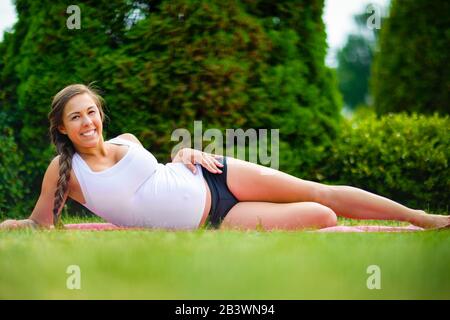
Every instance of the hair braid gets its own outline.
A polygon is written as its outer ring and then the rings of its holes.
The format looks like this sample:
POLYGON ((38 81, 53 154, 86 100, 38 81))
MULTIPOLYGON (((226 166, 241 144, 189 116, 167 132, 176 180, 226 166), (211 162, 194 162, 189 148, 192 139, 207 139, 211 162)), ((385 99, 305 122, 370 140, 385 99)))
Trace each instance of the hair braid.
POLYGON ((54 202, 53 215, 53 219, 55 227, 60 226, 58 212, 60 207, 63 202, 65 193, 67 192, 70 179, 70 174, 72 166, 72 158, 75 152, 72 143, 67 138, 66 141, 59 141, 55 144, 60 155, 59 162, 59 176, 56 189, 54 202))

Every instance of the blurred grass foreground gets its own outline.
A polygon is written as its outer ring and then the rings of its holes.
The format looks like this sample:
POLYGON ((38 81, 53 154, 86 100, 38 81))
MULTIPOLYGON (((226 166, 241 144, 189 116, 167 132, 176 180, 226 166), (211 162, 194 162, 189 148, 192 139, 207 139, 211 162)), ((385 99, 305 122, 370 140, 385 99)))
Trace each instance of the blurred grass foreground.
POLYGON ((193 232, 133 231, 111 231, 99 232, 77 231, 34 231, 19 230, 12 232, 0 232, 0 299, 256 299, 450 299, 450 283, 448 273, 450 258, 448 251, 450 243, 448 231, 429 231, 405 233, 324 233, 302 232, 247 232, 198 230, 193 232), (79 289, 71 289, 69 284, 73 266, 79 269, 79 289), (371 289, 372 268, 377 268, 379 273, 379 289, 371 289))

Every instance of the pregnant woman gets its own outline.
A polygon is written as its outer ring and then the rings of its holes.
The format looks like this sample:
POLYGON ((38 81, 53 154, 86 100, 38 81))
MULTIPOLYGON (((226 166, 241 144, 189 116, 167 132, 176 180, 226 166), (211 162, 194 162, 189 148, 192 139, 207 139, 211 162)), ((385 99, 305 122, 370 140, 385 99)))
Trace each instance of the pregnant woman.
POLYGON ((214 155, 185 147, 173 156, 172 163, 162 164, 144 147, 134 135, 126 133, 104 142, 102 133, 104 116, 101 97, 90 87, 76 83, 65 88, 55 95, 49 115, 51 140, 55 144, 58 154, 50 163, 43 180, 41 194, 29 219, 19 220, 7 220, 0 224, 0 229, 11 229, 23 227, 46 228, 58 225, 60 213, 68 196, 105 220, 118 226, 172 229, 194 229, 204 226, 223 229, 254 229, 259 226, 267 230, 278 229, 289 230, 336 226, 337 216, 359 219, 379 219, 405 221, 424 228, 444 228, 449 226, 450 220, 448 216, 428 214, 421 210, 412 209, 378 195, 351 186, 331 186, 301 179, 274 169, 226 156, 214 155))

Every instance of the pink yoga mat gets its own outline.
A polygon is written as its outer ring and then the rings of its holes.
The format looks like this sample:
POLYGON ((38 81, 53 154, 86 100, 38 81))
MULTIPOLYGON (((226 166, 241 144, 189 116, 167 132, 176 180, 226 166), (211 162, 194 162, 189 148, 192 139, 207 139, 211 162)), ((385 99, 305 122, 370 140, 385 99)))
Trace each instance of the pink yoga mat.
POLYGON ((99 231, 118 230, 135 230, 133 229, 140 230, 145 230, 142 228, 134 228, 120 227, 110 223, 81 223, 77 224, 66 224, 64 225, 66 229, 80 230, 95 231, 99 231))
POLYGON ((423 231, 424 229, 413 225, 402 227, 379 226, 373 225, 368 225, 364 226, 338 226, 325 228, 314 231, 317 232, 406 232, 423 231))
MULTIPOLYGON (((425 229, 418 227, 412 225, 403 227, 375 226, 373 225, 368 225, 366 226, 338 226, 325 228, 313 231, 316 232, 408 232, 421 231, 425 229)), ((97 231, 120 230, 147 230, 144 228, 133 228, 119 227, 114 225, 110 223, 82 223, 78 224, 65 224, 66 229, 77 230, 97 231)))

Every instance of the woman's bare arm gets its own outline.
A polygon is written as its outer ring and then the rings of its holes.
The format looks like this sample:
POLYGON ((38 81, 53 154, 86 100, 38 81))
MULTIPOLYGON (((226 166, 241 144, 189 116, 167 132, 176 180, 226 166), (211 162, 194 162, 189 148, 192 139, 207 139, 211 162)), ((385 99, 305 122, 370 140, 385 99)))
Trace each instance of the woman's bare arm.
MULTIPOLYGON (((49 228, 53 227, 53 216, 54 196, 56 191, 57 183, 59 176, 59 155, 53 159, 48 167, 44 176, 40 195, 33 211, 28 219, 20 220, 7 220, 0 224, 0 229, 10 229, 31 227, 32 228, 49 228)), ((69 193, 68 189, 64 197, 58 213, 60 213, 63 207, 69 193)))

